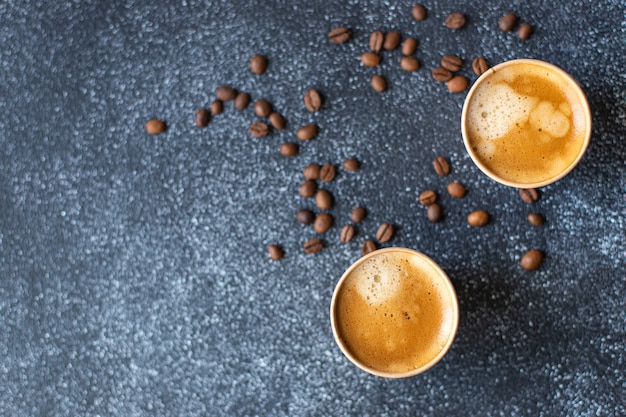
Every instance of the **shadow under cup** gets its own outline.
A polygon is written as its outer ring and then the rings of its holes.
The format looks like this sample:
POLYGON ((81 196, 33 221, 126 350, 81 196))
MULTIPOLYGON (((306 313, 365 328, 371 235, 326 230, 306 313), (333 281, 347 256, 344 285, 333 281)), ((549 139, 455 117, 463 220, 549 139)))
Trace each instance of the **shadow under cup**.
POLYGON ((331 324, 335 340, 343 353, 354 365, 371 374, 389 378, 404 378, 419 374, 429 369, 443 358, 453 343, 458 326, 459 310, 456 292, 445 272, 431 259, 422 253, 406 248, 386 248, 369 253, 358 260, 347 269, 336 285, 330 307, 331 324))
POLYGON ((589 143, 592 129, 591 111, 585 94, 573 78, 560 68, 543 61, 532 59, 519 59, 505 62, 492 67, 480 76, 469 91, 464 103, 461 120, 463 140, 470 157, 483 173, 499 183, 516 188, 537 188, 553 183, 567 175, 579 162, 585 153, 589 143))

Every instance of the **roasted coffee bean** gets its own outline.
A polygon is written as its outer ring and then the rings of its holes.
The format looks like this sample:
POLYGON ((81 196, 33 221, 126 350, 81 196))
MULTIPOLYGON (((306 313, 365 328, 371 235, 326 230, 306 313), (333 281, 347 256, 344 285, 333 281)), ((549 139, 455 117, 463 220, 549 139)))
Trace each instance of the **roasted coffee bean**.
POLYGON ((383 243, 387 242, 393 237, 394 229, 392 225, 388 223, 382 223, 377 230, 376 234, 376 238, 379 242, 383 243))
POLYGON ((362 62, 364 66, 370 67, 374 67, 379 65, 381 60, 381 56, 373 52, 366 52, 361 55, 361 62, 362 62))
POLYGON ((219 86, 216 90, 215 94, 216 98, 222 101, 231 101, 235 99, 237 94, 236 90, 229 86, 219 86))
POLYGON ((478 210, 473 212, 468 215, 467 220, 469 225, 475 227, 480 227, 486 225, 489 221, 489 216, 487 212, 482 210, 478 210))
POLYGON ((543 258, 543 254, 540 250, 532 249, 522 256, 520 263, 521 267, 526 270, 535 270, 539 267, 542 262, 543 258))
POLYGON ((300 209, 296 214, 296 218, 297 222, 302 224, 305 225, 309 225, 313 223, 316 217, 314 213, 311 210, 307 209, 300 209))
POLYGON ((341 44, 346 42, 350 39, 351 33, 350 29, 343 27, 339 27, 331 30, 328 35, 330 41, 335 44, 341 44))
POLYGON ((279 151, 282 156, 288 157, 292 157, 297 155, 299 150, 298 144, 290 142, 285 142, 280 145, 280 149, 279 151))
POLYGON ((462 67, 462 63, 463 63, 462 59, 454 55, 446 55, 442 57, 441 62, 441 66, 446 69, 447 69, 452 72, 454 72, 459 71, 462 67))
POLYGON ((360 165, 358 161, 359 160, 357 160, 353 158, 344 159, 343 166, 345 170, 353 172, 358 170, 360 165))
POLYGON ((509 32, 513 30, 513 29, 516 25, 518 21, 518 17, 515 13, 511 12, 509 12, 500 18, 499 23, 498 25, 501 30, 505 32, 509 32))
POLYGON ((277 261, 282 259, 283 257, 283 249, 278 245, 274 244, 270 244, 267 248, 268 253, 271 259, 275 260, 277 261))
POLYGON ((258 75, 265 73, 267 65, 267 60, 264 56, 260 55, 256 55, 251 58, 250 63, 250 68, 252 73, 258 75))
POLYGON ((320 175, 321 166, 317 164, 310 164, 305 167, 303 171, 303 174, 306 179, 316 180, 319 179, 320 175))
POLYGON ((377 250, 376 243, 371 240, 364 240, 363 244, 361 249, 362 255, 366 255, 376 250, 377 250))
POLYGON ((387 84, 386 80, 383 76, 379 75, 374 75, 371 79, 371 85, 373 89, 377 92, 384 92, 387 88, 387 84))
POLYGON ((402 69, 408 72, 412 72, 416 71, 420 68, 420 64, 418 60, 416 58, 412 57, 403 57, 400 62, 400 65, 402 69))
POLYGON ((276 112, 272 112, 269 116, 269 120, 273 127, 278 130, 282 130, 285 128, 286 122, 283 116, 280 114, 276 112))
POLYGON ((444 176, 448 175, 450 171, 450 167, 448 161, 444 158, 440 156, 439 156, 435 158, 433 162, 433 166, 436 172, 439 176, 444 176))
POLYGON ((308 124, 299 128, 297 132, 297 136, 300 140, 305 141, 307 141, 313 139, 318 133, 318 126, 315 124, 308 124))
POLYGON ((445 82, 451 79, 453 76, 452 72, 442 67, 437 67, 432 70, 432 77, 437 81, 441 82, 445 82))
POLYGON ((254 122, 250 125, 249 130, 250 134, 254 136, 255 137, 263 137, 268 135, 269 131, 269 127, 266 123, 257 121, 258 122, 254 122))
POLYGON ((424 190, 419 196, 419 203, 425 206, 429 206, 435 203, 437 199, 437 194, 432 190, 424 190))
POLYGON ((334 165, 327 163, 322 166, 320 170, 320 180, 324 182, 328 182, 332 181, 335 177, 336 173, 336 169, 334 165))
POLYGON ((448 184, 447 189, 449 194, 453 197, 458 198, 463 198, 466 193, 466 189, 464 185, 460 183, 455 181, 448 184))
POLYGON ((248 93, 242 92, 238 94, 237 95, 234 102, 234 107, 240 110, 243 110, 248 107, 248 106, 250 102, 250 96, 248 93))
POLYGON ((354 226, 350 225, 345 225, 342 229, 340 233, 340 240, 342 243, 346 243, 350 242, 353 238, 355 234, 355 230, 354 226))
POLYGON ((316 112, 320 110, 322 102, 321 96, 317 91, 313 89, 309 89, 304 96, 304 101, 306 109, 310 112, 316 112))
POLYGON ((442 209, 440 205, 436 203, 433 204, 428 206, 427 213, 427 217, 429 221, 435 223, 440 221, 442 217, 442 209))
POLYGON ((266 100, 264 99, 260 99, 255 102, 254 107, 255 114, 259 117, 264 118, 268 118, 271 113, 272 108, 270 103, 266 100))
POLYGON ((417 48, 418 44, 417 40, 409 37, 402 43, 401 51, 405 56, 409 56, 415 53, 417 48))
POLYGON ((367 212, 365 208, 361 207, 357 207, 352 210, 350 217, 353 222, 358 223, 362 222, 366 216, 367 212))
POLYGON ((333 205, 333 198, 329 191, 323 189, 316 192, 315 197, 315 201, 318 208, 322 210, 329 210, 333 205))
POLYGON ((207 126, 210 120, 210 113, 207 109, 203 108, 200 108, 195 114, 195 116, 194 121, 196 126, 200 128, 203 128, 207 126))
POLYGON ((452 93, 460 93, 467 89, 469 82, 467 78, 461 75, 455 75, 446 83, 448 90, 452 93))
POLYGON ((304 243, 303 248, 305 253, 308 254, 314 254, 320 252, 323 248, 323 243, 321 239, 317 238, 311 238, 304 243))
POLYGON ((472 62, 472 67, 475 74, 479 76, 481 75, 489 69, 489 66, 485 58, 481 57, 476 57, 472 62))
POLYGON ((210 111, 212 115, 217 115, 222 113, 223 109, 223 102, 220 100, 215 100, 211 102, 210 107, 210 111))
POLYGON ((537 213, 529 213, 527 217, 528 222, 534 226, 540 227, 541 226, 545 223, 545 220, 541 214, 537 213))
POLYGON ((388 51, 390 51, 396 49, 399 45, 401 40, 401 36, 399 32, 395 31, 391 31, 386 34, 384 39, 383 48, 388 51))
POLYGON ((535 189, 519 189, 519 194, 522 200, 526 203, 530 204, 537 201, 539 198, 539 194, 537 190, 535 189))
POLYGON ((152 119, 147 121, 145 126, 147 133, 152 134, 158 134, 163 133, 166 129, 166 125, 164 121, 157 119, 152 119))
POLYGON ((533 30, 533 27, 528 23, 524 23, 519 27, 518 32, 518 37, 522 40, 528 40, 532 34, 533 30))
POLYGON ((412 15, 414 19, 418 21, 424 21, 427 15, 427 11, 426 8, 422 5, 420 4, 416 4, 412 9, 412 15))
POLYGON ((462 28, 465 24, 466 20, 465 16, 461 13, 456 12, 448 15, 445 20, 445 24, 447 28, 452 29, 458 29, 462 28))
POLYGON ((379 31, 375 31, 371 34, 369 42, 370 50, 374 52, 378 52, 383 48, 384 40, 385 36, 383 32, 379 31))
POLYGON ((317 185, 315 181, 313 180, 307 180, 302 183, 300 187, 299 192, 302 197, 308 198, 313 197, 317 189, 317 185))
POLYGON ((313 224, 313 227, 316 232, 321 234, 325 233, 329 230, 332 225, 334 220, 332 216, 327 213, 320 213, 316 218, 313 224))

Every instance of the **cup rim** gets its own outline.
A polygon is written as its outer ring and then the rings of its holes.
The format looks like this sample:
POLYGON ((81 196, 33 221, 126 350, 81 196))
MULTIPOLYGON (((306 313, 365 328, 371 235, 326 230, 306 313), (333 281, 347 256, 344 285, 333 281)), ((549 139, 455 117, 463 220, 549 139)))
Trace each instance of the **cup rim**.
POLYGON ((442 268, 432 259, 423 253, 413 249, 400 247, 390 247, 377 250, 363 256, 354 262, 343 274, 337 283, 334 290, 330 306, 330 311, 331 327, 335 341, 344 355, 355 365, 362 370, 376 376, 395 379, 411 377, 422 373, 436 365, 447 353, 451 347, 455 339, 458 328, 459 318, 459 306, 457 294, 448 276, 442 268), (386 372, 375 369, 364 364, 357 359, 347 347, 340 337, 336 321, 336 307, 339 291, 345 281, 352 271, 364 262, 375 256, 379 256, 388 252, 397 253, 406 253, 420 258, 430 265, 438 274, 438 277, 448 291, 452 302, 453 314, 453 321, 451 331, 448 339, 442 350, 428 362, 420 367, 406 372, 386 372))
POLYGON ((592 123, 591 110, 586 95, 575 79, 569 74, 558 66, 542 60, 529 58, 523 58, 506 61, 498 64, 490 68, 481 75, 474 83, 470 89, 464 101, 461 117, 461 126, 464 145, 472 160, 477 167, 486 175, 498 183, 508 186, 518 188, 539 188, 553 183, 561 179, 571 172, 578 164, 586 152, 589 145, 592 132, 592 123), (569 164, 567 168, 558 174, 546 180, 526 183, 507 180, 499 176, 492 171, 484 164, 480 160, 468 142, 467 122, 466 122, 469 103, 474 95, 478 86, 488 78, 499 70, 506 67, 521 64, 531 64, 541 66, 549 69, 558 74, 567 81, 575 92, 583 109, 585 126, 588 126, 584 139, 583 144, 576 158, 569 164))

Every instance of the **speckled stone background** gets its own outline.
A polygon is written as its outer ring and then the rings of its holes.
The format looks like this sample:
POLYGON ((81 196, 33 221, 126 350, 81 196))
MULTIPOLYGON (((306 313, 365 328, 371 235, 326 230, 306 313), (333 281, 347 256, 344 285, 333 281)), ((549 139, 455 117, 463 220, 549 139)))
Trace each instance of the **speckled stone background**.
POLYGON ((439 416, 626 416, 626 224, 626 19, 623 1, 496 1, 427 1, 428 19, 417 23, 410 15, 411 2, 337 1, 83 1, 64 2, 12 1, 0 5, 0 416, 439 416), (443 54, 457 54, 467 61, 460 73, 474 81, 470 59, 483 54, 491 64, 528 56, 551 61, 573 74, 586 92, 593 111, 594 131, 589 151, 570 176, 541 190, 541 200, 531 206, 520 201, 516 190, 495 184, 478 171, 464 151, 459 127, 464 94, 451 94, 429 74, 443 54), (456 343, 441 363, 420 377, 391 381, 360 372, 342 356, 333 339, 327 314, 332 291, 342 271, 360 256, 360 246, 384 220, 396 225, 397 233, 389 245, 412 247, 432 256, 448 273, 457 290, 462 311, 456 343), (323 237, 327 247, 317 255, 304 255, 302 245, 315 231, 295 222, 295 211, 315 204, 298 196, 303 167, 312 162, 337 164, 337 180, 324 185, 335 197, 335 226, 323 237), (257 140, 246 131, 255 118, 252 107, 238 112, 231 104, 203 130, 193 126, 194 112, 212 101, 215 88, 224 83, 268 100, 287 118, 287 129, 257 140), (380 68, 363 68, 358 57, 367 49, 370 32, 394 30, 418 38, 421 69, 412 75, 399 69, 400 51, 384 52, 380 68), (279 143, 294 140, 299 125, 318 122, 320 136, 301 145, 298 157, 288 159, 278 154, 279 143), (497 29, 498 18, 511 10, 536 28, 527 42, 497 29), (429 224, 416 196, 428 187, 437 191, 446 216, 440 224, 429 224), (357 204, 370 210, 353 243, 339 244, 338 233, 357 204), (527 272, 518 267, 522 253, 536 247, 548 255, 539 271, 527 272), (309 87, 324 93, 325 105, 318 114, 307 113, 301 97, 309 87), (335 46, 325 38, 330 28, 346 25, 355 31, 350 43, 335 46), (465 223, 467 213, 484 208, 493 216, 490 225, 474 230, 465 223), (467 27, 454 32, 442 26, 446 14, 459 10, 468 16, 467 27), (257 77, 248 70, 250 56, 259 53, 269 57, 268 73, 257 77), (145 134, 144 123, 152 116, 166 120, 169 129, 158 137, 145 134), (430 163, 437 154, 449 158, 453 170, 447 178, 437 177, 430 163), (469 188, 466 198, 454 201, 445 191, 448 181, 461 180, 469 188), (378 95, 368 81, 377 72, 388 78, 389 91, 378 95), (266 244, 282 244, 286 256, 280 263, 268 259, 266 244), (352 174, 340 168, 345 157, 359 158, 362 170, 352 174), (543 228, 530 227, 525 216, 536 210, 548 220, 543 228))

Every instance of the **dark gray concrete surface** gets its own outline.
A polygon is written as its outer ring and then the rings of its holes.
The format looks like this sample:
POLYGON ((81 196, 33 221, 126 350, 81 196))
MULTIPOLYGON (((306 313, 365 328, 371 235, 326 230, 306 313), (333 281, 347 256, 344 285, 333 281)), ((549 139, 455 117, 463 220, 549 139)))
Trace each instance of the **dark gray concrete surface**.
POLYGON ((626 416, 626 261, 625 228, 626 152, 626 19, 623 1, 464 2, 427 1, 428 19, 417 23, 410 15, 411 2, 335 1, 200 2, 88 1, 74 2, 1 2, 0 10, 0 415, 7 416, 416 416, 626 416), (465 94, 452 95, 429 75, 443 54, 457 54, 466 60, 461 73, 474 80, 469 61, 481 54, 492 64, 519 57, 546 59, 570 72, 587 93, 593 112, 594 131, 587 155, 568 177, 542 189, 541 200, 529 207, 513 189, 497 185, 477 170, 463 149, 459 117, 465 94), (398 232, 389 244, 415 248, 433 257, 449 274, 457 290, 462 311, 457 341, 442 362, 425 374, 405 380, 386 380, 357 371, 342 355, 333 340, 328 315, 331 293, 342 271, 360 256, 360 244, 384 221, 395 223, 398 232), (303 167, 311 162, 340 164, 348 156, 361 160, 362 170, 352 174, 340 168, 336 180, 325 185, 336 197, 335 225, 324 237, 327 247, 317 255, 304 255, 301 244, 316 233, 294 221, 297 209, 315 205, 297 195, 303 167), (258 98, 267 98, 289 121, 286 129, 261 139, 251 138, 246 129, 255 118, 251 107, 241 113, 229 103, 205 130, 193 126, 195 109, 209 104, 219 84, 229 84, 258 98), (376 29, 417 37, 422 68, 411 75, 399 69, 400 50, 384 53, 380 68, 364 68, 358 58, 368 47, 369 34, 376 29), (320 124, 320 136, 301 145, 298 157, 287 159, 278 154, 279 143, 295 140, 296 128, 309 121, 320 124), (355 205, 365 205, 370 212, 353 243, 339 244, 338 233, 355 205), (527 42, 497 28, 498 18, 511 10, 537 29, 527 42), (427 187, 438 192, 447 217, 439 224, 430 224, 416 198, 427 187), (543 249, 547 256, 539 271, 527 272, 518 267, 521 255, 530 248, 543 249), (311 87, 325 95, 325 107, 316 115, 306 112, 301 97, 311 87), (325 37, 331 27, 346 25, 355 31, 350 43, 333 46, 325 37), (466 214, 484 208, 493 216, 490 224, 478 230, 466 226, 466 214), (267 74, 255 77, 247 68, 250 56, 259 53, 269 57, 267 74), (441 24, 452 10, 468 15, 467 27, 453 32, 441 24), (463 200, 453 200, 444 189, 450 180, 461 180, 470 190, 463 200), (453 168, 446 178, 436 176, 430 163, 436 155, 447 156, 453 168), (146 119, 164 118, 168 131, 151 137, 143 131, 146 119), (374 72, 387 77, 390 90, 380 95, 368 86, 374 72), (269 242, 284 246, 285 259, 274 263, 265 252, 269 242), (535 210, 548 220, 543 228, 532 228, 524 218, 535 210))

